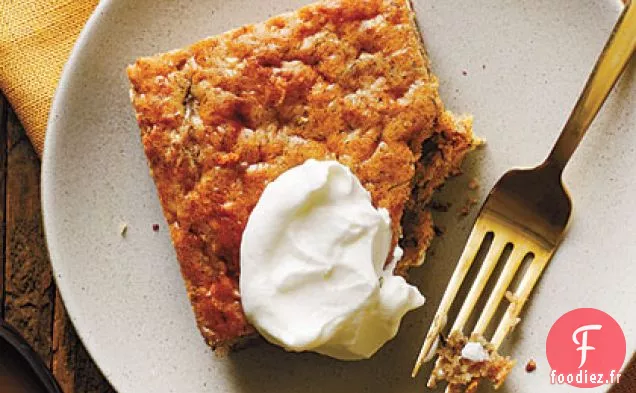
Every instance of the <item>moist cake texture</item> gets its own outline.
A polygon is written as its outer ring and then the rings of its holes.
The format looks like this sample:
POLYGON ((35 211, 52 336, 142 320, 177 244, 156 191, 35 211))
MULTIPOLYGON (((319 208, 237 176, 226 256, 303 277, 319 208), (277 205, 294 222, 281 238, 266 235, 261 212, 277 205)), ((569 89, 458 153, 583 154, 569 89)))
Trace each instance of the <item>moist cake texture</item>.
POLYGON ((433 235, 431 215, 426 206, 434 190, 450 175, 456 172, 462 159, 472 145, 470 119, 453 119, 438 95, 438 81, 431 72, 407 0, 331 0, 311 5, 258 24, 245 26, 195 43, 187 48, 140 59, 128 68, 131 96, 150 170, 155 182, 200 331, 211 346, 222 350, 255 333, 242 312, 238 285, 241 237, 249 215, 266 185, 283 172, 310 159, 334 159, 348 166, 371 194, 373 205, 388 209, 392 220, 393 246, 400 242, 406 253, 396 270, 403 275, 409 267, 420 263, 433 235))
POLYGON ((429 388, 435 388, 439 380, 448 382, 447 392, 454 393, 474 393, 477 389, 481 379, 487 379, 491 381, 496 389, 502 384, 514 365, 515 361, 500 355, 493 346, 480 336, 474 336, 469 339, 459 332, 453 331, 437 351, 439 358, 428 382, 429 388), (489 359, 481 362, 461 358, 462 350, 469 341, 480 343, 489 355, 489 359))

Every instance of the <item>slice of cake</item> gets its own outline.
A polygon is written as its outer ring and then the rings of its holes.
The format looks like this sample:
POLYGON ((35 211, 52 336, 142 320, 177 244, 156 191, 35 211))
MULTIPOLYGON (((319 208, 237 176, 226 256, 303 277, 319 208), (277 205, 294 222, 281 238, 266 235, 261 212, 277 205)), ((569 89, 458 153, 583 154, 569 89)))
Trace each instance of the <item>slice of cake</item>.
POLYGON ((454 120, 438 96, 438 81, 430 71, 408 0, 331 0, 310 5, 259 24, 245 26, 198 42, 187 48, 138 60, 128 68, 132 100, 151 172, 155 182, 200 331, 210 346, 223 350, 256 333, 242 311, 239 287, 241 237, 249 216, 266 185, 287 170, 311 158, 337 160, 351 169, 371 195, 374 206, 388 209, 392 222, 393 246, 400 243, 406 253, 395 270, 403 275, 410 266, 419 265, 434 234, 430 212, 426 206, 434 192, 449 175, 455 174, 464 155, 473 147, 470 119, 454 120))

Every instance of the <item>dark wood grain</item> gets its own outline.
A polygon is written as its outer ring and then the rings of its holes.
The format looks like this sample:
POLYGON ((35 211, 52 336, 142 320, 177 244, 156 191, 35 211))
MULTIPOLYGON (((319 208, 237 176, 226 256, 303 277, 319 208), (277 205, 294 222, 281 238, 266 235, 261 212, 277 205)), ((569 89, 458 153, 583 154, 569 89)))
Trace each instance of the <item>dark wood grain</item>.
POLYGON ((5 240, 5 215, 6 193, 7 146, 6 138, 8 133, 6 132, 7 126, 8 104, 3 96, 0 93, 0 319, 4 319, 5 289, 5 240))
POLYGON ((0 290, 0 316, 19 331, 48 365, 65 393, 115 393, 93 362, 78 338, 67 314, 53 280, 43 232, 40 193, 40 161, 27 138, 24 130, 4 97, 0 94, 0 290))
POLYGON ((40 190, 40 162, 13 111, 8 109, 6 136, 7 145, 6 202, 5 297, 5 320, 18 330, 28 341, 47 364, 51 362, 51 347, 54 297, 55 295, 50 266, 44 241, 39 194, 40 190))
POLYGON ((58 293, 55 306, 55 319, 53 333, 53 354, 52 371, 62 389, 66 393, 81 393, 85 392, 106 393, 115 393, 114 389, 107 383, 79 340, 75 331, 66 312, 61 298, 58 293))
POLYGON ((613 386, 609 391, 609 393, 636 393, 636 353, 633 353, 629 362, 622 371, 620 383, 613 386))
POLYGON ((73 366, 75 363, 75 351, 73 350, 76 346, 78 340, 74 330, 69 321, 59 292, 57 292, 56 297, 53 332, 53 356, 51 368, 55 377, 63 391, 69 393, 75 392, 75 373, 73 366))

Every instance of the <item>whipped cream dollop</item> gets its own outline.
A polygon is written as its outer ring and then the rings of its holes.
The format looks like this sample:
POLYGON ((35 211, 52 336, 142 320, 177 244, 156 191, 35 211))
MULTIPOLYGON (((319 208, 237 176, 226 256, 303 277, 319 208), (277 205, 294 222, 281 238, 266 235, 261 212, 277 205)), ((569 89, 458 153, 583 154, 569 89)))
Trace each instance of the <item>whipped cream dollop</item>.
POLYGON ((383 268, 391 250, 392 233, 387 209, 376 209, 372 204, 370 195, 349 168, 335 161, 308 161, 285 172, 267 186, 250 216, 241 243, 241 264, 240 287, 243 308, 248 320, 269 341, 291 351, 313 351, 344 360, 367 359, 397 333, 401 319, 407 312, 422 305, 425 301, 419 290, 391 272, 403 252, 399 247, 394 251, 393 262, 383 268))
POLYGON ((468 342, 464 347, 461 352, 461 357, 465 359, 470 360, 474 362, 482 362, 490 359, 490 357, 486 349, 478 342, 468 342))

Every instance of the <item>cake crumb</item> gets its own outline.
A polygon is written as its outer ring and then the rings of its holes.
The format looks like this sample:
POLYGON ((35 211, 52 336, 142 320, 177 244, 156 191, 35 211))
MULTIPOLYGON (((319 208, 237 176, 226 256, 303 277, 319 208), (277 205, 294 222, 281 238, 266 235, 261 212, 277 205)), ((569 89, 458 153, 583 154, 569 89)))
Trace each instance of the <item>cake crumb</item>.
POLYGON ((462 70, 462 75, 466 76, 468 74, 466 70, 462 70))
POLYGON ((472 146, 477 149, 483 148, 487 143, 487 141, 485 138, 475 137, 474 137, 472 142, 472 146))
POLYGON ((444 203, 437 201, 434 200, 429 203, 429 206, 432 210, 440 212, 447 212, 451 206, 451 203, 444 203))
POLYGON ((156 223, 152 225, 152 229, 154 232, 158 232, 160 228, 159 224, 156 224, 156 223))
POLYGON ((127 233, 128 227, 126 223, 124 223, 120 225, 120 236, 125 238, 127 233))
POLYGON ((478 181, 476 178, 472 178, 469 182, 468 184, 468 188, 471 190, 475 190, 479 188, 479 186, 480 186, 478 181))
POLYGON ((470 212, 471 209, 476 205, 477 205, 478 201, 476 198, 472 197, 473 198, 469 198, 461 209, 460 212, 460 216, 467 216, 470 212))
POLYGON ((506 291, 505 296, 506 299, 511 303, 516 303, 518 299, 517 298, 511 291, 506 291))
POLYGON ((463 393, 474 392, 483 379, 490 380, 496 389, 502 384, 516 362, 508 356, 503 356, 499 354, 492 344, 488 342, 480 335, 473 335, 469 338, 457 331, 453 331, 446 339, 445 343, 437 349, 438 359, 427 384, 428 388, 433 388, 441 381, 448 382, 447 392, 456 393, 463 393), (475 346, 480 346, 489 357, 480 361, 475 361, 462 357, 462 352, 469 343, 475 346))
POLYGON ((445 347, 447 342, 446 338, 444 337, 443 333, 439 332, 438 334, 438 338, 440 343, 442 347, 445 347))
POLYGON ((513 310, 517 308, 519 304, 519 299, 516 295, 509 291, 508 290, 505 294, 506 299, 510 302, 513 310))
POLYGON ((535 360, 531 359, 530 359, 526 365, 525 370, 527 371, 525 372, 531 373, 535 371, 537 366, 535 360))

